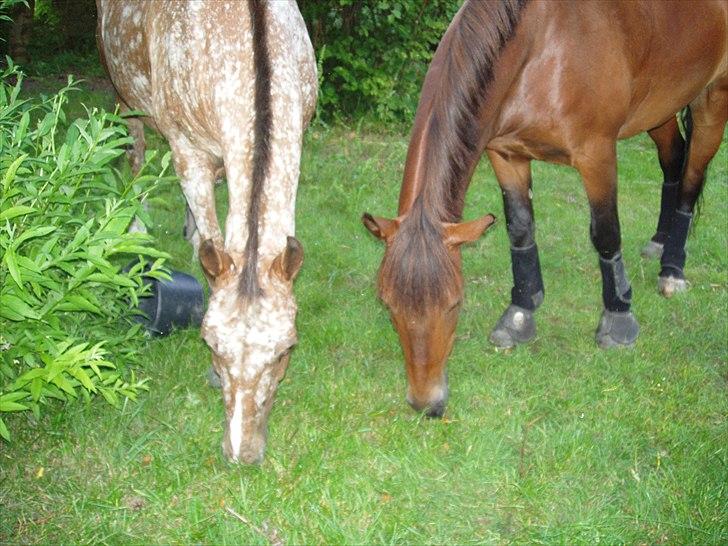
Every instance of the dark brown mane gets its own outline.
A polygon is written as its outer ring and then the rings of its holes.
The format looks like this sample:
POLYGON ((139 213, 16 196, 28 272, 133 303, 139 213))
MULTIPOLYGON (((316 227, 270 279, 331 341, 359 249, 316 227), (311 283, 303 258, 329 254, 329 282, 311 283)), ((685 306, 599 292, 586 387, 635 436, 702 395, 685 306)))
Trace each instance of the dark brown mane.
POLYGON ((479 112, 488 96, 488 90, 493 78, 494 66, 503 48, 514 33, 522 10, 528 0, 466 1, 435 54, 441 62, 441 71, 429 73, 424 85, 434 87, 431 101, 421 101, 419 108, 430 108, 424 129, 423 152, 424 161, 422 189, 392 242, 382 265, 381 274, 395 288, 391 296, 394 304, 416 309, 442 302, 456 287, 456 268, 442 238, 442 222, 458 222, 461 218, 470 172, 477 159, 480 134, 479 112))
POLYGON ((247 218, 248 234, 244 255, 245 262, 240 281, 240 293, 243 298, 252 299, 260 295, 260 288, 257 276, 257 269, 259 238, 259 222, 263 187, 268 171, 271 153, 270 138, 272 122, 271 97, 271 71, 269 55, 266 23, 265 2, 261 0, 249 0, 248 4, 253 33, 253 60, 255 68, 255 90, 254 105, 255 111, 254 134, 253 167, 250 198, 247 218))

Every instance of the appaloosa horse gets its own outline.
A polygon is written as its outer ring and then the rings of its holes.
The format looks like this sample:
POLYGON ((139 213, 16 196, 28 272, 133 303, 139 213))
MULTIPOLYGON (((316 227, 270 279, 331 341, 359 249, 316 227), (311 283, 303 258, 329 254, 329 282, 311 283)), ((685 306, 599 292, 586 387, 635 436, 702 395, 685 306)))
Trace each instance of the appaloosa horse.
MULTIPOLYGON (((224 454, 233 461, 259 462, 265 450, 268 417, 277 386, 287 367, 290 351, 296 342, 296 305, 291 285, 303 261, 302 246, 293 236, 295 198, 299 175, 302 134, 315 109, 317 82, 315 59, 305 25, 294 1, 185 1, 97 0, 99 49, 118 94, 127 107, 145 112, 144 121, 162 133, 170 143, 176 171, 199 232, 199 257, 212 289, 201 332, 212 351, 213 366, 221 377, 227 422, 223 443, 224 454), (213 186, 218 169, 224 166, 229 192, 229 208, 223 237, 216 215, 213 186)), ((139 123, 131 129, 141 132, 139 123)))
POLYGON ((513 282, 510 304, 491 333, 490 341, 502 348, 531 340, 535 334, 534 312, 543 300, 544 292, 534 232, 530 161, 535 159, 570 165, 580 172, 591 210, 591 239, 599 255, 604 309, 595 336, 601 347, 629 345, 635 342, 639 327, 630 309, 631 289, 622 259, 617 204, 616 141, 647 130, 656 143, 665 178, 662 220, 653 241, 657 249, 664 242, 659 287, 665 296, 684 288, 685 244, 695 202, 702 188, 706 166, 718 149, 728 115, 727 3, 723 0, 664 2, 634 0, 504 1, 466 1, 452 22, 436 52, 424 82, 405 165, 397 219, 363 217, 367 229, 387 243, 379 275, 379 294, 389 309, 402 344, 409 383, 407 399, 414 408, 438 417, 443 413, 447 398, 446 360, 451 350, 463 292, 459 244, 476 239, 495 220, 490 216, 460 224, 464 196, 476 164, 485 150, 491 162, 502 191, 511 251, 513 282), (674 115, 687 106, 688 147, 678 132, 674 115))

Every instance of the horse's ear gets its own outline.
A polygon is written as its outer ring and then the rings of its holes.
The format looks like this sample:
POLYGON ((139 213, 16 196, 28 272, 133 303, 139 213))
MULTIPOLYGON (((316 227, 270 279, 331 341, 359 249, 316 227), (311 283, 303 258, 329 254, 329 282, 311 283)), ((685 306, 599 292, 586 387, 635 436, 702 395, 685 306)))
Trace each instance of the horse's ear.
POLYGON ((216 279, 224 272, 230 269, 233 263, 229 255, 223 250, 219 249, 211 239, 207 239, 201 243, 198 251, 201 264, 204 271, 209 279, 216 279))
POLYGON ((456 247, 464 243, 474 241, 482 235, 489 227, 495 223, 496 219, 492 214, 488 214, 480 218, 469 222, 459 223, 444 223, 445 243, 451 247, 456 247))
POLYGON ((382 240, 388 241, 396 232, 399 226, 399 219, 388 219, 380 217, 375 217, 365 212, 362 217, 362 221, 364 225, 373 235, 382 240))
POLYGON ((302 265, 304 257, 303 247, 299 241, 294 237, 288 236, 287 241, 286 248, 276 257, 270 267, 270 271, 278 276, 285 281, 292 281, 297 275, 302 265))

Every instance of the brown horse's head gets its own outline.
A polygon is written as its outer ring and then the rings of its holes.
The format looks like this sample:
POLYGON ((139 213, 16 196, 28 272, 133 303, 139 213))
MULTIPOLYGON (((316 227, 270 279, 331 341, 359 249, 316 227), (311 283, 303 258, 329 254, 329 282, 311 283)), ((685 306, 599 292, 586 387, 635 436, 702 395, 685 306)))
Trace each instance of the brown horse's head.
POLYGON ((426 411, 428 416, 439 417, 443 415, 447 403, 448 391, 446 362, 452 348, 463 294, 460 254, 460 244, 476 240, 496 219, 490 214, 474 221, 454 224, 433 221, 419 208, 406 216, 390 220, 365 214, 362 219, 368 230, 387 244, 379 275, 378 285, 380 297, 390 310, 393 324, 399 336, 404 355, 408 382, 407 402, 417 411, 426 411))
POLYGON ((201 263, 211 285, 211 296, 202 326, 202 335, 212 350, 213 367, 220 376, 226 413, 226 427, 222 448, 227 458, 236 462, 256 463, 262 461, 266 442, 268 417, 278 385, 288 365, 290 351, 296 342, 295 318, 297 309, 292 288, 293 281, 303 261, 303 251, 299 241, 289 236, 285 249, 272 259, 262 259, 258 262, 260 294, 253 298, 244 296, 240 290, 241 266, 226 252, 209 240, 202 243, 199 250, 201 263))

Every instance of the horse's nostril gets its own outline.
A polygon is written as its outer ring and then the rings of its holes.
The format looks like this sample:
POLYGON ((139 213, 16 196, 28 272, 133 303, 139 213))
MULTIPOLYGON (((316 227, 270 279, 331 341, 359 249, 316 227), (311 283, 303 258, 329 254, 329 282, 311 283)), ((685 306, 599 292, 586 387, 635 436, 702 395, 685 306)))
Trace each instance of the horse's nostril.
POLYGON ((428 403, 413 399, 408 396, 407 399, 408 404, 417 412, 423 412, 424 410, 426 416, 432 418, 439 418, 444 415, 447 404, 447 398, 445 397, 433 402, 428 403))
POLYGON ((424 406, 417 401, 411 399, 408 395, 407 400, 408 403, 412 409, 418 412, 422 410, 424 406))
POLYGON ((426 416, 430 418, 441 418, 444 414, 446 407, 446 403, 447 403, 445 399, 442 399, 437 402, 429 405, 428 410, 427 408, 426 416))

